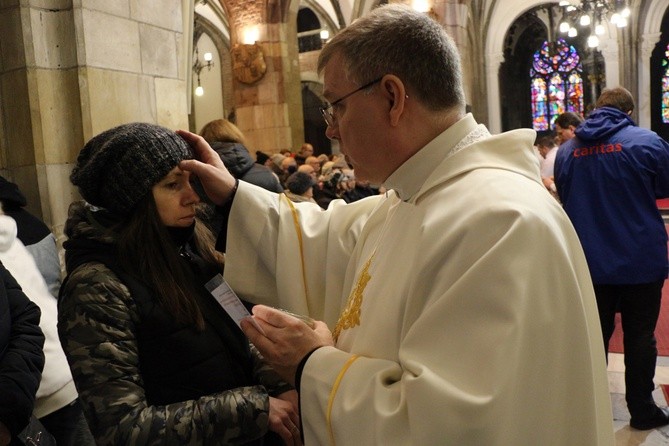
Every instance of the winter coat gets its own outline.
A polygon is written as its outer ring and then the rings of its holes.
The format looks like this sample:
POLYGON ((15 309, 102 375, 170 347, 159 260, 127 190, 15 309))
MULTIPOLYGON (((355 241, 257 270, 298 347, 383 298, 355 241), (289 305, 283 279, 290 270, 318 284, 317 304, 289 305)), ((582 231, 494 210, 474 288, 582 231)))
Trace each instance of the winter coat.
POLYGON ((45 363, 35 405, 34 413, 37 418, 41 418, 62 408, 76 400, 77 393, 70 369, 58 337, 57 324, 57 298, 51 295, 33 257, 17 237, 17 225, 14 219, 5 215, 0 215, 0 260, 20 285, 28 298, 40 307, 41 313, 40 327, 45 335, 44 353, 45 357, 45 363))
MULTIPOLYGON (((196 297, 205 319, 205 330, 200 332, 190 325, 179 324, 157 302, 150 289, 138 278, 125 273, 117 264, 114 235, 105 228, 104 219, 82 202, 72 204, 66 227, 66 263, 68 274, 61 291, 59 306, 59 329, 89 425, 99 444, 214 444, 245 443, 260 444, 268 426, 269 395, 277 395, 291 388, 261 362, 259 355, 211 296, 201 294, 196 297)), ((189 246, 184 246, 190 266, 197 270, 198 258, 189 246)))
POLYGON ((50 293, 57 298, 61 282, 61 269, 58 249, 55 237, 45 223, 24 209, 27 203, 26 199, 16 184, 8 181, 0 175, 0 201, 2 205, 4 214, 13 218, 16 222, 18 230, 17 236, 33 257, 39 270, 47 284, 50 293))
POLYGON ((226 167, 235 178, 254 184, 268 190, 279 193, 283 192, 283 188, 280 183, 278 177, 268 168, 254 162, 248 151, 242 144, 227 142, 215 142, 210 145, 220 156, 226 167))
POLYGON ((0 326, 0 420, 8 429, 13 438, 24 429, 30 418, 44 363, 43 345, 44 337, 39 327, 40 313, 39 307, 27 298, 15 280, 2 264, 0 264, 0 326))
POLYGON ((597 284, 641 284, 665 280, 669 266, 667 256, 667 233, 655 199, 669 197, 669 144, 652 131, 637 127, 626 113, 611 107, 602 107, 595 110, 575 131, 576 136, 565 143, 558 150, 554 166, 555 182, 560 199, 576 230, 586 255, 593 282, 597 284))

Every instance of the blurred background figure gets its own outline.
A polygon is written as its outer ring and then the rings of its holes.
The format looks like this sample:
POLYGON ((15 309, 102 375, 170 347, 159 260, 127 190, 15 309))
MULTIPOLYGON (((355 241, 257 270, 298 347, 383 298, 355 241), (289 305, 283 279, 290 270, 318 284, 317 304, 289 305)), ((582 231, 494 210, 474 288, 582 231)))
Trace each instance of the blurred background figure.
POLYGON ((546 136, 539 138, 536 145, 542 158, 540 162, 540 172, 543 184, 551 193, 551 194, 557 198, 557 194, 554 179, 554 167, 555 159, 558 149, 555 138, 552 136, 546 136))
POLYGON ((313 146, 309 143, 305 142, 301 146, 297 153, 296 153, 294 157, 298 165, 303 165, 308 157, 313 156, 314 150, 313 146))
POLYGON ((236 125, 225 119, 218 119, 208 123, 201 129, 200 133, 220 156, 225 165, 235 178, 251 183, 274 192, 281 193, 283 189, 276 175, 269 169, 254 162, 248 150, 246 141, 243 134, 236 125))
POLYGON ((39 325, 40 317, 40 308, 26 297, 15 280, 2 264, 0 264, 0 425, 0 446, 21 444, 16 438, 28 425, 33 411, 36 393, 39 385, 44 364, 44 355, 43 351, 44 337, 39 325))
POLYGON ((318 175, 314 168, 309 164, 305 164, 298 166, 297 171, 298 172, 304 173, 310 175, 316 182, 318 178, 318 175))
POLYGON ((52 295, 31 254, 17 237, 17 223, 13 218, 6 215, 0 215, 0 260, 16 280, 28 298, 40 307, 41 312, 40 327, 45 337, 44 349, 45 363, 37 394, 33 413, 55 439, 59 446, 95 445, 94 441, 84 417, 70 369, 59 339, 57 328, 57 298, 52 295))
POLYGON ((16 184, 0 176, 0 203, 4 213, 15 220, 18 230, 17 237, 34 258, 39 270, 47 284, 50 293, 57 298, 61 282, 62 272, 61 264, 55 237, 44 222, 24 209, 27 204, 27 200, 16 184))
POLYGON ((316 182, 312 175, 307 173, 298 171, 289 176, 286 182, 286 186, 287 190, 285 192, 286 196, 293 202, 303 202, 307 201, 316 204, 316 202, 313 197, 313 189, 316 184, 316 182))
POLYGON ((582 116, 573 112, 565 112, 558 116, 555 121, 555 130, 557 137, 557 144, 561 145, 575 136, 575 130, 584 120, 582 116))
POLYGON ((308 156, 305 161, 305 165, 308 165, 312 167, 317 177, 320 175, 321 167, 321 163, 319 159, 317 157, 313 156, 308 156))
POLYGON ((351 203, 367 197, 379 194, 378 188, 372 187, 369 181, 363 180, 356 177, 354 180, 355 184, 352 189, 344 193, 342 198, 348 203, 351 203))
MULTIPOLYGON (((279 193, 283 192, 283 187, 278 175, 271 169, 254 161, 249 153, 244 135, 235 124, 225 119, 219 119, 208 122, 200 131, 200 135, 208 141, 213 149, 218 153, 227 168, 235 178, 251 183, 268 190, 279 193)), ((213 233, 217 236, 226 223, 228 212, 216 212, 213 206, 206 204, 202 206, 201 216, 211 229, 213 233)), ((262 152, 255 152, 259 158, 266 157, 265 162, 272 163, 272 159, 262 152)), ((200 189, 199 183, 195 183, 198 194, 206 200, 206 194, 200 189)), ((222 238, 218 248, 224 251, 225 246, 222 238)))

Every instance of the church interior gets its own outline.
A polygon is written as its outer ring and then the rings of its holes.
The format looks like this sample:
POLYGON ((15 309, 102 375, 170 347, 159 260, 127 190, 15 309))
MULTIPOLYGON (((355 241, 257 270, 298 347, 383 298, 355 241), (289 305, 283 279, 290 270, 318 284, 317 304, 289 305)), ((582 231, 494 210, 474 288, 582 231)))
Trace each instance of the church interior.
MULTIPOLYGON (((47 223, 62 245, 69 203, 80 198, 68 179, 80 148, 93 136, 116 125, 138 121, 197 132, 209 121, 223 117, 233 120, 246 136, 252 155, 257 149, 269 154, 286 150, 297 151, 304 141, 313 144, 316 154, 338 153, 336 142, 325 138, 326 125, 320 113, 323 86, 315 67, 320 50, 332 36, 382 3, 405 2, 443 24, 460 49, 468 110, 493 133, 519 128, 534 128, 539 136, 552 133, 554 119, 565 110, 587 115, 604 87, 624 86, 634 95, 636 106, 631 118, 669 141, 669 0, 170 0, 0 0, 0 175, 18 184, 28 200, 27 209, 47 223)), ((617 444, 652 445, 669 444, 669 426, 644 433, 630 430, 625 409, 621 362, 615 355, 609 363, 617 444)), ((659 358, 656 380, 669 385, 669 358, 659 358)), ((666 399, 658 388, 657 401, 666 399)))

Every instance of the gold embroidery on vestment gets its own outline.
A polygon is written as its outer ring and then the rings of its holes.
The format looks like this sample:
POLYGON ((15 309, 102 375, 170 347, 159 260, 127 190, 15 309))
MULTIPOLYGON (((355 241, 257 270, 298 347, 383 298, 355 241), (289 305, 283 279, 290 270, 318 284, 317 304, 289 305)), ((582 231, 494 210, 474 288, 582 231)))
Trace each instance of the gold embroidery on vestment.
POLYGON ((341 314, 335 326, 333 337, 336 344, 339 336, 342 331, 360 325, 360 320, 361 308, 363 297, 363 293, 371 277, 368 271, 374 256, 373 254, 364 265, 361 271, 356 284, 348 298, 346 307, 341 314))

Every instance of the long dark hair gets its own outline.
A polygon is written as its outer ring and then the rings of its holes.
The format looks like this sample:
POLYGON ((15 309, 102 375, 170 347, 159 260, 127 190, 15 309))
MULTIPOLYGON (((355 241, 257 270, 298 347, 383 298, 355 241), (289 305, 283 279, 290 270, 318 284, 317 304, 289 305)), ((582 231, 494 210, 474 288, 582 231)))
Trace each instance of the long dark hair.
MULTIPOLYGON (((192 323, 200 330, 204 328, 204 318, 194 297, 196 292, 191 270, 180 259, 176 244, 172 240, 166 226, 161 222, 152 193, 148 193, 138 204, 125 222, 117 227, 119 257, 122 267, 130 274, 136 276, 154 292, 161 305, 181 323, 192 323)), ((215 240, 213 235, 206 225, 196 219, 193 241, 195 250, 208 264, 216 266, 223 272, 223 256, 214 249, 215 240)))

